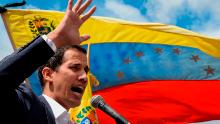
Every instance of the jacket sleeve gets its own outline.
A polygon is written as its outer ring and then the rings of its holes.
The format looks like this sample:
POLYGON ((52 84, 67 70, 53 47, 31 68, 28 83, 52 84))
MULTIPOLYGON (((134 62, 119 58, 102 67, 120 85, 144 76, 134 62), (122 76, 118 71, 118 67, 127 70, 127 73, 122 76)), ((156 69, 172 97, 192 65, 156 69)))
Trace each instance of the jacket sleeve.
POLYGON ((0 62, 0 82, 3 83, 5 89, 6 87, 7 89, 8 90, 13 89, 13 90, 17 88, 25 79, 26 78, 30 76, 37 68, 45 63, 54 53, 53 51, 43 39, 42 37, 38 36, 38 37, 33 40, 33 41, 21 48, 17 51, 6 57, 0 62))

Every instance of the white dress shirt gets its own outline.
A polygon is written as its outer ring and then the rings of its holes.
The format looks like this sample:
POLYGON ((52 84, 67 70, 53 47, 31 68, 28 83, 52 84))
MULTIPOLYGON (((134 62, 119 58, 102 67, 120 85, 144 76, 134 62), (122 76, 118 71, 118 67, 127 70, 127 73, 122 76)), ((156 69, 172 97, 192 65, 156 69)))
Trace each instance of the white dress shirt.
POLYGON ((64 107, 60 105, 60 104, 50 97, 44 94, 43 95, 45 99, 46 99, 50 106, 54 115, 56 124, 73 124, 75 123, 70 120, 70 115, 64 107))

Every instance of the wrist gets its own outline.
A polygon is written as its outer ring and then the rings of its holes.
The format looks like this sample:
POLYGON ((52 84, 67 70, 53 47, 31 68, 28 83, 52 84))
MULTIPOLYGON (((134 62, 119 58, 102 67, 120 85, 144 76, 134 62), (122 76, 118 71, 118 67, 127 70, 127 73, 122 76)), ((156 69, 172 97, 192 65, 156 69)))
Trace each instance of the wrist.
POLYGON ((55 44, 56 48, 59 48, 63 46, 64 44, 62 40, 59 36, 63 36, 61 35, 60 35, 54 31, 52 32, 51 32, 47 35, 48 39, 49 39, 55 44))

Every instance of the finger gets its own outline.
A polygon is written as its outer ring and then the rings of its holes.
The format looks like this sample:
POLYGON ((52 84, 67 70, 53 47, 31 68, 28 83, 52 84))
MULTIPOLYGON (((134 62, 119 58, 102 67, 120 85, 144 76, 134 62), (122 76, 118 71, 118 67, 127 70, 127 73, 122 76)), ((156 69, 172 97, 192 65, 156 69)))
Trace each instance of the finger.
POLYGON ((72 10, 72 8, 73 0, 69 0, 68 3, 67 10, 72 10))
POLYGON ((91 37, 89 35, 85 34, 81 36, 80 37, 80 42, 82 42, 87 40, 91 37))
POLYGON ((77 15, 81 15, 91 3, 93 1, 91 0, 86 0, 85 4, 84 2, 83 4, 79 9, 77 13, 79 14, 77 15))
POLYGON ((83 24, 95 11, 96 9, 96 6, 93 6, 86 14, 81 17, 81 20, 83 24))
POLYGON ((72 10, 76 12, 77 12, 81 5, 83 1, 84 0, 78 0, 74 6, 72 10))

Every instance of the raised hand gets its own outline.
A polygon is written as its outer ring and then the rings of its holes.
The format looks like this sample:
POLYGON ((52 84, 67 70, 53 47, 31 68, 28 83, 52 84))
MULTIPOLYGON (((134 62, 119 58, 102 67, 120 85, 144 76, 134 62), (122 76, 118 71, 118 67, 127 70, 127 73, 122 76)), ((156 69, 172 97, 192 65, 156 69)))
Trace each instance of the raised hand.
POLYGON ((65 45, 76 44, 80 44, 81 42, 86 40, 89 39, 89 35, 80 36, 79 29, 82 24, 93 14, 96 8, 94 5, 88 12, 83 15, 81 15, 86 9, 90 4, 93 1, 91 0, 87 0, 83 3, 82 4, 83 0, 78 0, 74 6, 72 8, 73 2, 73 0, 69 0, 65 15, 64 17, 58 26, 55 30, 48 34, 48 38, 50 38, 55 44, 58 48, 65 45))

